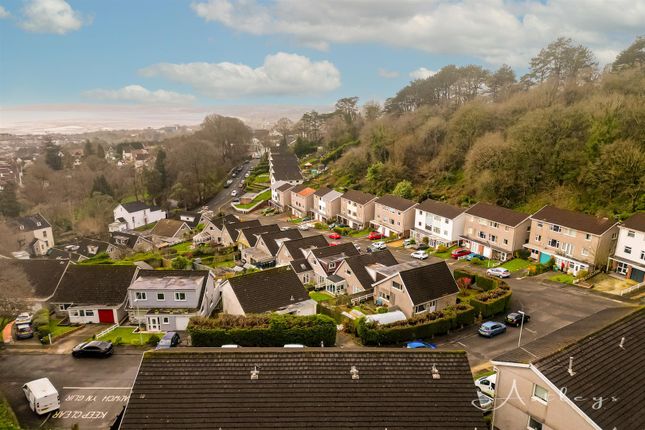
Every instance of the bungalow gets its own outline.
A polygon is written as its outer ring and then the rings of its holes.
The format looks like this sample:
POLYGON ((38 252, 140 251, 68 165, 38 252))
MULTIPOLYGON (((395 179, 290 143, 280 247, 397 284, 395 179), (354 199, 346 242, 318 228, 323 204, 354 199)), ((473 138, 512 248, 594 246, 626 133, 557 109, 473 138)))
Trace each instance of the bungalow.
POLYGON ((321 187, 314 193, 312 211, 314 216, 314 220, 322 222, 330 222, 336 219, 340 211, 342 193, 326 187, 321 187))
POLYGON ((203 214, 199 212, 185 211, 180 211, 175 214, 174 218, 180 221, 184 222, 192 229, 196 229, 200 224, 205 225, 210 219, 203 214))
POLYGON ((323 288, 332 294, 341 294, 346 292, 346 282, 341 278, 334 274, 338 266, 346 258, 360 254, 353 243, 347 242, 334 246, 329 246, 311 249, 306 253, 305 257, 314 271, 314 277, 313 281, 318 288, 323 288))
POLYGON ((41 256, 46 255, 47 251, 52 248, 55 244, 53 233, 51 225, 40 213, 22 217, 15 218, 15 225, 17 234, 18 244, 21 250, 27 251, 31 256, 41 256))
POLYGON ((347 287, 347 293, 351 295, 367 291, 373 291, 372 284, 382 278, 374 269, 376 266, 387 267, 395 265, 399 263, 388 249, 366 254, 361 254, 345 258, 337 267, 335 274, 341 277, 346 281, 347 287))
POLYGON ((564 272, 576 275, 580 271, 589 271, 606 266, 610 254, 614 251, 618 234, 618 223, 613 220, 562 209, 547 205, 531 216, 531 237, 525 247, 530 250, 532 259, 544 263, 553 258, 558 269, 564 272))
POLYGON ((191 229, 186 222, 173 219, 162 219, 154 226, 150 233, 152 240, 157 246, 162 246, 175 244, 183 241, 187 239, 190 233, 191 229))
POLYGON ((245 228, 241 229, 239 235, 237 239, 238 248, 241 249, 254 247, 256 244, 260 235, 279 232, 281 231, 280 227, 276 224, 272 224, 268 225, 263 225, 252 227, 245 228))
POLYGON ((155 247, 153 242, 147 238, 141 235, 123 232, 111 232, 110 235, 109 243, 115 247, 124 250, 135 252, 147 252, 152 251, 155 247))
POLYGON ((49 251, 47 255, 48 258, 60 260, 69 260, 74 262, 78 262, 90 259, 100 254, 107 254, 112 258, 120 258, 120 252, 119 248, 109 242, 90 238, 81 238, 66 244, 61 244, 49 251))
POLYGON ((250 220, 248 221, 239 221, 234 223, 230 223, 224 224, 222 228, 221 241, 220 243, 225 246, 230 246, 235 244, 239 236, 240 231, 245 228, 256 227, 262 226, 259 220, 250 220))
POLYGON ((411 236, 415 241, 420 242, 426 240, 429 246, 435 248, 440 246, 444 246, 448 248, 459 243, 460 237, 464 231, 465 215, 466 208, 457 207, 446 203, 430 199, 428 199, 417 205, 414 226, 411 236))
MULTIPOLYGON (((391 307, 395 306, 399 309, 409 318, 428 312, 438 311, 455 304, 459 290, 446 262, 442 261, 437 263, 399 270, 387 277, 374 283, 374 299, 377 304, 391 307)), ((397 266, 393 266, 388 269, 393 269, 397 266)))
POLYGON ((493 359, 492 363, 497 370, 496 379, 494 412, 491 428, 502 430, 529 429, 533 430, 560 429, 592 430, 609 429, 641 429, 645 420, 645 410, 643 406, 641 366, 645 359, 645 349, 643 345, 643 334, 645 330, 645 308, 616 307, 606 309, 564 327, 514 350, 509 351, 493 359))
POLYGON ((261 234, 258 238, 254 247, 243 249, 241 254, 242 260, 261 268, 272 267, 276 265, 276 255, 282 243, 302 238, 301 232, 297 229, 279 230, 278 231, 261 234))
POLYGON ((317 306, 315 301, 311 299, 296 273, 288 267, 282 267, 233 277, 226 280, 222 286, 223 309, 224 313, 235 315, 244 315, 271 312, 300 315, 315 315, 317 306))
POLYGON ((366 193, 356 190, 349 190, 341 196, 341 203, 340 212, 338 216, 338 221, 343 224, 347 225, 351 228, 357 230, 361 230, 367 227, 374 217, 374 208, 377 197, 372 194, 366 193))
POLYGON ((276 253, 276 264, 280 266, 289 264, 292 260, 298 260, 306 257, 308 251, 312 249, 326 247, 328 246, 328 242, 323 235, 316 235, 301 238, 297 238, 281 243, 277 252, 276 253))
POLYGON ((136 266, 113 265, 70 265, 65 272, 54 294, 49 301, 59 316, 68 316, 70 323, 84 324, 89 323, 119 323, 126 315, 127 291, 138 269, 136 266))
POLYGON ((166 270, 162 271, 148 270, 140 270, 135 279, 128 289, 128 296, 129 300, 128 313, 130 322, 136 324, 144 323, 147 331, 169 331, 186 330, 190 318, 194 316, 209 316, 221 298, 219 288, 214 288, 214 280, 209 271, 202 271, 166 270))
POLYGON ((280 211, 284 211, 284 210, 291 205, 291 189, 295 186, 287 182, 281 181, 271 185, 272 197, 270 203, 271 205, 280 211))
POLYGON ((375 201, 374 219, 371 221, 371 225, 380 233, 387 237, 393 236, 404 237, 409 236, 410 229, 414 227, 415 215, 414 208, 418 205, 415 202, 395 195, 384 195, 375 201))
POLYGON ((463 245, 475 253, 483 255, 488 258, 503 261, 513 258, 514 252, 519 250, 528 242, 531 223, 530 216, 524 213, 502 207, 480 202, 465 211, 464 229, 461 237, 463 245))
POLYGON ((293 215, 299 218, 303 218, 309 216, 313 207, 313 195, 316 191, 314 189, 301 184, 291 188, 291 202, 290 206, 292 214, 293 215))
POLYGON ((639 283, 643 282, 645 277, 645 212, 640 212, 632 216, 619 225, 619 231, 616 249, 614 254, 610 258, 610 266, 613 271, 627 279, 631 279, 639 283))
POLYGON ((15 281, 14 289, 16 298, 24 299, 28 302, 34 304, 36 308, 41 307, 43 303, 50 299, 54 293, 64 274, 70 264, 69 261, 63 261, 36 259, 21 260, 11 259, 0 259, 0 273, 15 281), (21 284, 21 279, 26 280, 26 285, 21 284))
POLYGON ((235 215, 229 214, 206 221, 203 231, 193 237, 194 245, 206 243, 222 244, 222 236, 224 232, 224 225, 236 223, 240 221, 235 215))
POLYGON ((300 280, 303 284, 307 284, 314 281, 314 274, 313 269, 306 258, 302 258, 300 259, 294 260, 289 263, 291 268, 297 275, 300 280))
POLYGON ((166 218, 166 212, 157 207, 150 206, 140 201, 133 202, 119 204, 113 211, 115 222, 125 224, 127 229, 132 230, 158 221, 166 218))

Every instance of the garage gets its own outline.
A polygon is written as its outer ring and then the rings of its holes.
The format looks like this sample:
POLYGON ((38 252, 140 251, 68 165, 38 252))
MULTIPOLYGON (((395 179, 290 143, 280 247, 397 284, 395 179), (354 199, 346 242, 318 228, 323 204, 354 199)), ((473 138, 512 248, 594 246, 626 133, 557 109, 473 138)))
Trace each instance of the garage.
POLYGON ((630 275, 630 279, 635 281, 639 283, 644 281, 645 277, 645 272, 641 270, 634 268, 632 268, 630 275))
POLYGON ((113 323, 115 322, 114 313, 113 309, 99 309, 98 312, 99 318, 99 322, 104 323, 113 323))

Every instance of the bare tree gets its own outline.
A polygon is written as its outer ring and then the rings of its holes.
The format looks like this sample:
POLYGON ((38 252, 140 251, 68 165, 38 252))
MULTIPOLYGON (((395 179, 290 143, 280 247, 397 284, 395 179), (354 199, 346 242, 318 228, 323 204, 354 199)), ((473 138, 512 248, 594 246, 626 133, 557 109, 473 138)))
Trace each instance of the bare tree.
POLYGON ((33 288, 25 272, 17 265, 7 264, 0 271, 0 317, 8 318, 15 317, 16 314, 23 310, 26 304, 26 300, 32 296, 33 292, 33 288))

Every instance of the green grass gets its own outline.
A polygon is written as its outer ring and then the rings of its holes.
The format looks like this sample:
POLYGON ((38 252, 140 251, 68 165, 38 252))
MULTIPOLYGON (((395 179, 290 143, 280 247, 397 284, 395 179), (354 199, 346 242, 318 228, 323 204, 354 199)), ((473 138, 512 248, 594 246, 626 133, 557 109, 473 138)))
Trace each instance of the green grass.
POLYGON ((518 271, 521 270, 526 269, 531 263, 530 261, 519 258, 515 258, 502 264, 500 267, 505 268, 512 272, 518 271))
POLYGON ((451 258, 451 253, 455 248, 456 250, 457 246, 454 246, 450 248, 443 252, 435 252, 431 254, 439 258, 447 259, 451 258))
POLYGON ((368 228, 361 230, 357 231, 353 231, 349 233, 349 236, 353 238, 358 238, 363 237, 368 235, 371 230, 370 228, 368 228))
POLYGON ((49 324, 49 329, 52 336, 53 337, 59 336, 70 331, 72 331, 77 327, 69 326, 60 326, 61 319, 51 318, 49 324))
POLYGON ((269 174, 267 173, 263 173, 265 174, 260 174, 255 177, 255 182, 265 183, 269 182, 269 174))
MULTIPOLYGON (((105 341, 110 341, 116 344, 116 339, 120 337, 123 344, 140 346, 141 345, 146 345, 148 340, 152 334, 148 333, 138 334, 140 333, 133 333, 133 330, 137 327, 131 326, 126 326, 122 327, 118 327, 99 339, 105 341)), ((161 333, 157 336, 161 337, 161 333)), ((144 328, 143 324, 141 328, 144 328)))
POLYGON ((317 302, 324 302, 333 299, 333 296, 323 292, 311 291, 309 294, 310 298, 316 301, 317 302))
POLYGON ((248 209, 263 201, 269 200, 271 197, 271 190, 267 190, 257 195, 250 203, 246 204, 240 204, 236 205, 237 208, 242 209, 248 209))
POLYGON ((180 254, 184 254, 192 250, 192 242, 188 241, 180 243, 179 243, 170 247, 170 248, 175 250, 180 254))
POLYGON ((560 273, 549 277, 549 280, 556 282, 568 284, 573 284, 574 276, 569 274, 560 273))
POLYGON ((149 230, 153 228, 156 224, 156 222, 154 222, 146 225, 135 228, 135 231, 141 232, 149 230))
POLYGON ((476 295, 481 293, 482 292, 474 289, 468 288, 466 291, 466 295, 461 296, 462 292, 458 293, 457 297, 461 303, 469 303, 470 299, 471 299, 476 295))
POLYGON ((18 421, 10 405, 0 392, 0 428, 6 430, 19 430, 20 428, 18 421))
POLYGON ((235 262, 231 260, 226 260, 228 261, 223 261, 212 263, 211 266, 215 268, 231 268, 236 266, 235 262))

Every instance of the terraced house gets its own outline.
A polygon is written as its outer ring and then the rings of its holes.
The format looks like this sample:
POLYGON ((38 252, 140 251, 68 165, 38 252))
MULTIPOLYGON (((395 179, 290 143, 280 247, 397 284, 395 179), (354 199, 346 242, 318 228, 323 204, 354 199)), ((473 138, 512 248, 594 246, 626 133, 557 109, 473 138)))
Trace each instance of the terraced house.
POLYGON ((427 237, 428 245, 435 248, 441 246, 450 247, 459 243, 461 234, 463 233, 466 215, 464 213, 467 209, 430 199, 428 199, 418 205, 416 209, 414 227, 410 235, 418 242, 422 242, 427 237))
POLYGON ((377 231, 387 237, 393 236, 404 237, 409 236, 411 230, 414 225, 415 217, 415 208, 418 204, 413 201, 398 196, 390 195, 384 195, 375 201, 374 217, 371 224, 377 231))
POLYGON ((351 229, 360 230, 367 228, 374 217, 374 208, 377 197, 372 194, 363 192, 356 190, 349 190, 341 196, 341 203, 340 212, 338 216, 338 221, 343 224, 348 225, 351 229))
POLYGON ((610 257, 610 266, 612 270, 628 279, 634 280, 639 283, 643 282, 645 277, 645 211, 634 215, 623 222, 619 227, 618 241, 614 255, 610 257))
POLYGON ((321 187, 314 193, 313 200, 313 205, 312 209, 314 220, 322 222, 330 222, 335 219, 340 212, 341 200, 342 193, 326 187, 321 187))
POLYGON ((558 269, 566 273, 576 274, 580 271, 590 271, 607 265, 609 256, 615 248, 618 235, 618 223, 613 220, 562 209, 547 205, 534 214, 531 218, 531 235, 529 243, 524 246, 531 251, 531 257, 544 264, 553 258, 558 269))
POLYGON ((301 184, 302 185, 297 185, 291 188, 291 203, 290 205, 292 214, 300 219, 310 215, 313 207, 314 195, 315 191, 314 189, 301 184))

